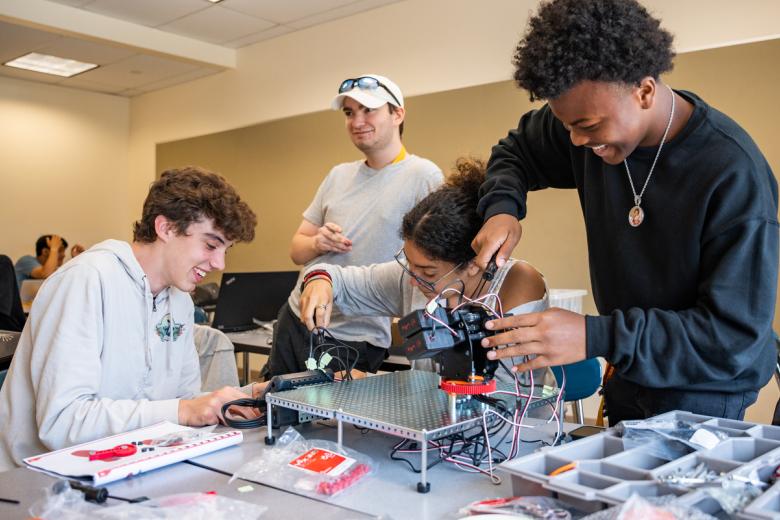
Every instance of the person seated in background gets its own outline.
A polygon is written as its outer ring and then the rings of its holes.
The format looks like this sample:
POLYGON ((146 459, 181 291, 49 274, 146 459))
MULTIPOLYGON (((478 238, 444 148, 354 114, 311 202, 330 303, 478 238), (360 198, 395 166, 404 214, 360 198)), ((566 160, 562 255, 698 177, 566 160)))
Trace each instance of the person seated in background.
MULTIPOLYGON (((317 326, 328 327, 333 304, 346 316, 403 316, 415 310, 425 308, 432 299, 446 298, 449 309, 456 306, 462 294, 472 299, 494 294, 500 298, 504 312, 519 314, 544 310, 550 303, 544 277, 526 261, 511 259, 497 269, 490 283, 483 278, 484 270, 473 262, 475 254, 470 244, 483 223, 477 212, 478 190, 484 179, 484 164, 478 161, 458 159, 455 171, 441 187, 416 204, 403 218, 401 230, 403 245, 393 261, 365 266, 340 266, 320 263, 307 268, 301 299, 301 319, 310 331, 317 326)), ((329 365, 336 370, 344 367, 337 360, 329 365)), ((485 303, 496 307, 496 298, 488 298, 485 303)), ((505 381, 508 374, 498 370, 497 376, 505 381)))
MULTIPOLYGON (((246 391, 257 397, 263 389, 258 383, 243 391, 228 386, 202 395, 199 362, 193 340, 193 304, 189 293, 211 271, 224 269, 226 251, 235 241, 252 241, 257 216, 221 176, 193 167, 165 171, 152 185, 144 204, 141 219, 134 224, 133 243, 109 239, 96 245, 55 271, 40 290, 22 334, 4 385, 0 391, 0 472, 22 464, 23 458, 167 420, 191 427, 218 423, 223 403, 246 397, 246 391)), ((245 409, 236 412, 247 417, 254 411, 245 409)))
MULTIPOLYGON (((23 281, 27 279, 46 279, 58 268, 63 264, 65 257, 65 252, 68 246, 68 241, 58 235, 44 235, 38 238, 35 247, 37 256, 25 255, 19 258, 14 267, 19 287, 21 287, 23 281)), ((81 244, 76 244, 70 250, 71 258, 74 258, 86 249, 81 244)))

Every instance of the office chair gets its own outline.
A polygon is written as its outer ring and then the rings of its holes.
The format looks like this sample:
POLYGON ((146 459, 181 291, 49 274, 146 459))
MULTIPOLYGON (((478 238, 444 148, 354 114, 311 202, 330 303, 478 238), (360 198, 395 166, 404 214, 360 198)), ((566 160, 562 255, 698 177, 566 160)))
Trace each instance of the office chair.
MULTIPOLYGON (((774 342, 776 355, 775 362, 775 379, 780 389, 780 338, 776 332, 773 333, 774 338, 774 342)), ((772 423, 774 425, 780 425, 780 400, 778 400, 774 411, 772 423)))
POLYGON ((9 367, 10 367, 13 356, 21 334, 17 331, 0 330, 0 386, 1 388, 5 378, 9 367))
POLYGON ((26 320, 22 305, 14 267, 10 258, 5 255, 0 255, 0 329, 11 331, 22 331, 26 320))
POLYGON ((582 400, 594 394, 599 388, 601 381, 601 367, 598 359, 587 359, 582 361, 568 365, 551 367, 560 388, 562 381, 562 370, 565 370, 566 380, 564 402, 572 402, 573 408, 574 421, 579 424, 584 424, 584 417, 582 405, 582 400))
POLYGON ((216 390, 225 386, 239 386, 239 380, 233 344, 227 336, 219 330, 204 325, 195 325, 193 331, 193 338, 198 354, 201 373, 201 390, 205 392, 216 390))

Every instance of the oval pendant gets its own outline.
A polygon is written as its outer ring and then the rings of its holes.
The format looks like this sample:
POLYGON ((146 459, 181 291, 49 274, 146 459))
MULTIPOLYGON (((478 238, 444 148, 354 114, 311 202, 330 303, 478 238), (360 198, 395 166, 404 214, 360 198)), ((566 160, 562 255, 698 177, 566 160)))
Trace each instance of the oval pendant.
POLYGON ((633 227, 637 227, 643 222, 644 218, 644 211, 640 206, 636 205, 636 206, 632 207, 628 214, 628 218, 629 224, 633 227))

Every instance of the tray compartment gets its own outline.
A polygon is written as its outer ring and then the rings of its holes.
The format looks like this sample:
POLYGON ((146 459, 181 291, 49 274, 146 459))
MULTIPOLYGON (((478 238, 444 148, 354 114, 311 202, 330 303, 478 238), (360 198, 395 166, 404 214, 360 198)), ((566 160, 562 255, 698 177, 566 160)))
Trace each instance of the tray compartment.
POLYGON ((708 458, 735 461, 745 463, 762 456, 762 455, 780 447, 780 442, 747 437, 745 438, 737 438, 724 441, 712 449, 700 452, 708 458))
POLYGON ((539 483, 545 483, 549 478, 549 474, 555 470, 569 463, 569 461, 547 451, 543 451, 527 456, 502 463, 498 468, 514 475, 519 475, 532 481, 539 483))
POLYGON ((739 517, 746 519, 775 519, 780 517, 780 487, 775 485, 757 498, 743 510, 739 517))
POLYGON ((546 486, 548 489, 571 496, 585 500, 595 500, 597 491, 612 487, 620 483, 618 479, 576 469, 550 478, 546 486))
POLYGON ((617 479, 621 481, 634 481, 647 480, 652 478, 649 472, 644 470, 630 468, 625 466, 614 464, 604 461, 582 461, 577 464, 577 469, 587 472, 617 479))
POLYGON ((703 425, 708 426, 714 426, 720 428, 735 430, 747 430, 755 426, 755 424, 737 420, 718 418, 713 418, 703 423, 703 425))
POLYGON ((620 504, 626 501, 632 494, 637 494, 644 498, 651 497, 658 497, 668 495, 673 495, 677 497, 685 495, 686 491, 669 486, 653 481, 648 481, 644 482, 626 482, 620 483, 612 487, 598 492, 596 496, 599 500, 612 505, 620 504))
POLYGON ((745 432, 752 437, 765 439, 767 440, 780 441, 780 427, 776 426, 764 425, 756 425, 745 432))
POLYGON ((570 462, 585 460, 596 460, 605 458, 625 451, 624 445, 622 439, 611 435, 600 434, 576 441, 554 449, 555 455, 570 462))
POLYGON ((712 417, 683 411, 672 411, 653 417, 654 420, 676 420, 687 421, 693 423, 704 423, 712 419, 712 417))
POLYGON ((605 462, 635 470, 651 470, 667 464, 668 460, 658 457, 641 448, 637 448, 607 458, 605 462))
POLYGON ((730 460, 714 459, 698 453, 693 453, 670 462, 651 471, 653 478, 676 473, 683 473, 692 469, 704 462, 707 469, 720 473, 728 473, 743 465, 738 462, 730 460))

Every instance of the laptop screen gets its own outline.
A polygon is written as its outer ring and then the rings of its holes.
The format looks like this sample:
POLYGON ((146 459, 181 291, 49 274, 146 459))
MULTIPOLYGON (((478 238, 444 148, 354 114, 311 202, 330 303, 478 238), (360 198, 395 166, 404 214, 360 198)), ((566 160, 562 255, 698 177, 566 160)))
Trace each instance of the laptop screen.
POLYGON ((228 332, 252 329, 258 327, 252 320, 269 321, 276 319, 279 310, 287 300, 298 278, 299 271, 280 271, 271 272, 223 273, 212 327, 228 332))

